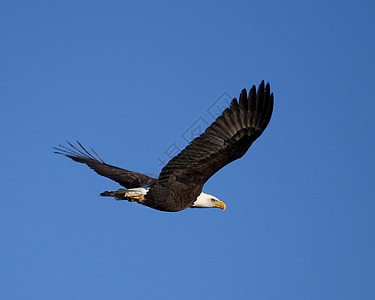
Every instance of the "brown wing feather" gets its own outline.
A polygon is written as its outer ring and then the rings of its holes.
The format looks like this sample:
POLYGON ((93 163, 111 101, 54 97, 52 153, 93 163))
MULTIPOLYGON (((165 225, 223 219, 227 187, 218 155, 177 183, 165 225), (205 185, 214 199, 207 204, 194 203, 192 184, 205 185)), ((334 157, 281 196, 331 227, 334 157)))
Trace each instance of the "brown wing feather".
POLYGON ((196 138, 179 154, 172 159, 162 170, 160 174, 156 185, 151 190, 157 186, 178 185, 182 183, 187 186, 203 186, 206 181, 221 168, 244 155, 255 140, 260 136, 267 126, 271 118, 273 107, 273 94, 270 94, 270 86, 268 82, 265 88, 263 80, 257 91, 254 85, 247 96, 246 90, 242 91, 239 102, 235 99, 233 99, 229 108, 225 109, 221 116, 210 126, 206 130, 202 135, 196 138))
POLYGON ((135 188, 155 183, 156 179, 140 173, 127 170, 110 165, 105 163, 93 149, 91 149, 95 156, 89 152, 78 142, 77 142, 80 148, 76 147, 70 143, 68 143, 71 148, 62 145, 58 148, 54 147, 55 153, 64 155, 64 156, 68 157, 77 162, 86 164, 88 166, 100 175, 104 176, 113 180, 117 182, 126 188, 135 188))

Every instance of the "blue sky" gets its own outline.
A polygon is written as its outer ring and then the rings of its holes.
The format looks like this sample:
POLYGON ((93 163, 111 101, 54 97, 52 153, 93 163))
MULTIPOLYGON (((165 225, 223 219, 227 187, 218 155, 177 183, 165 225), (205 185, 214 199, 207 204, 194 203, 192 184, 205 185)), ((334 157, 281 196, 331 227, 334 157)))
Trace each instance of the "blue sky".
POLYGON ((374 1, 166 1, 159 3, 148 1, 5 1, 0 2, 0 84, 2 145, 1 149, 0 254, 0 299, 373 299, 375 292, 375 208, 373 187, 375 175, 374 150, 375 107, 373 96, 375 38, 374 1), (241 90, 263 80, 269 81, 275 96, 274 114, 266 131, 243 158, 227 166, 209 180, 203 190, 226 202, 228 210, 208 209, 187 210, 179 213, 163 213, 132 203, 119 202, 98 196, 101 191, 119 188, 116 183, 97 175, 85 166, 53 154, 52 146, 75 140, 95 149, 106 162, 132 170, 157 175, 172 145, 182 148, 187 145, 186 135, 214 120, 209 109, 231 97, 238 97, 241 90))

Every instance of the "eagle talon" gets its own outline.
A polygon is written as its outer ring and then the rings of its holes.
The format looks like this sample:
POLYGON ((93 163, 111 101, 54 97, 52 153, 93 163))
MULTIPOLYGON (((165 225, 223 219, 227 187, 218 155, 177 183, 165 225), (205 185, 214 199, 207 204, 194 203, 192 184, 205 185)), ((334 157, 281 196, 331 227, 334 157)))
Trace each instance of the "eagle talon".
POLYGON ((138 195, 140 196, 136 196, 126 197, 126 201, 127 200, 130 202, 138 202, 138 200, 143 200, 144 198, 144 196, 142 195, 138 195))

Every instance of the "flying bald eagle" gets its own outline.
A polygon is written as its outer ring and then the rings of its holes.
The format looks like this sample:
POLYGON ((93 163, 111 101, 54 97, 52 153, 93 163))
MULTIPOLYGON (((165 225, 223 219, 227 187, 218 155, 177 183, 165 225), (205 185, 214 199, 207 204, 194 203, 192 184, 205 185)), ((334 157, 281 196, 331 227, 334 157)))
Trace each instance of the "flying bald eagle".
POLYGON ((248 95, 246 89, 241 92, 239 102, 235 97, 231 102, 230 107, 225 109, 222 114, 200 136, 196 138, 182 151, 168 162, 157 179, 140 173, 119 168, 105 163, 92 148, 92 154, 85 149, 79 142, 77 147, 68 142, 71 148, 62 145, 58 148, 54 147, 56 153, 64 155, 79 163, 84 163, 100 175, 110 178, 126 188, 113 191, 104 191, 100 196, 110 196, 118 200, 126 200, 139 203, 161 211, 177 212, 189 208, 204 208, 217 207, 224 210, 227 206, 216 197, 202 192, 205 182, 214 174, 226 165, 243 156, 255 140, 260 136, 267 126, 271 118, 273 107, 273 93, 270 95, 270 86, 268 82, 265 88, 263 80, 257 91, 254 85, 248 95))

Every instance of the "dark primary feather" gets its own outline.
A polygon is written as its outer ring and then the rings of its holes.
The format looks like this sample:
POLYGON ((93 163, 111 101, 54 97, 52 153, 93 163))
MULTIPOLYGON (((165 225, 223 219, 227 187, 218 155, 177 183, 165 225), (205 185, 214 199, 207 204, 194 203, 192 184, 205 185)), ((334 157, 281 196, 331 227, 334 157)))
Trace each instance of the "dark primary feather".
POLYGON ((117 182, 126 188, 135 188, 155 183, 156 179, 140 173, 127 170, 116 167, 105 163, 95 151, 91 149, 95 156, 90 153, 77 141, 79 148, 68 142, 68 143, 71 148, 61 145, 58 146, 61 148, 53 147, 56 150, 55 153, 64 155, 79 163, 84 163, 100 175, 107 177, 117 182))
POLYGON ((165 204, 160 201, 160 197, 174 199, 174 206, 189 207, 200 193, 205 182, 214 174, 223 167, 233 161, 243 156, 255 140, 260 136, 267 126, 271 118, 273 107, 273 94, 270 94, 270 84, 265 85, 263 80, 257 91, 255 86, 252 87, 248 96, 245 89, 241 92, 239 102, 235 99, 233 99, 229 108, 225 109, 221 116, 218 117, 215 122, 210 125, 202 135, 196 138, 181 152, 176 156, 170 160, 168 164, 163 168, 155 185, 151 187, 148 195, 149 203, 145 205, 153 206, 152 200, 156 203, 154 207, 159 209, 165 204), (187 192, 192 197, 186 197, 187 192), (181 194, 185 197, 180 199, 181 194))

